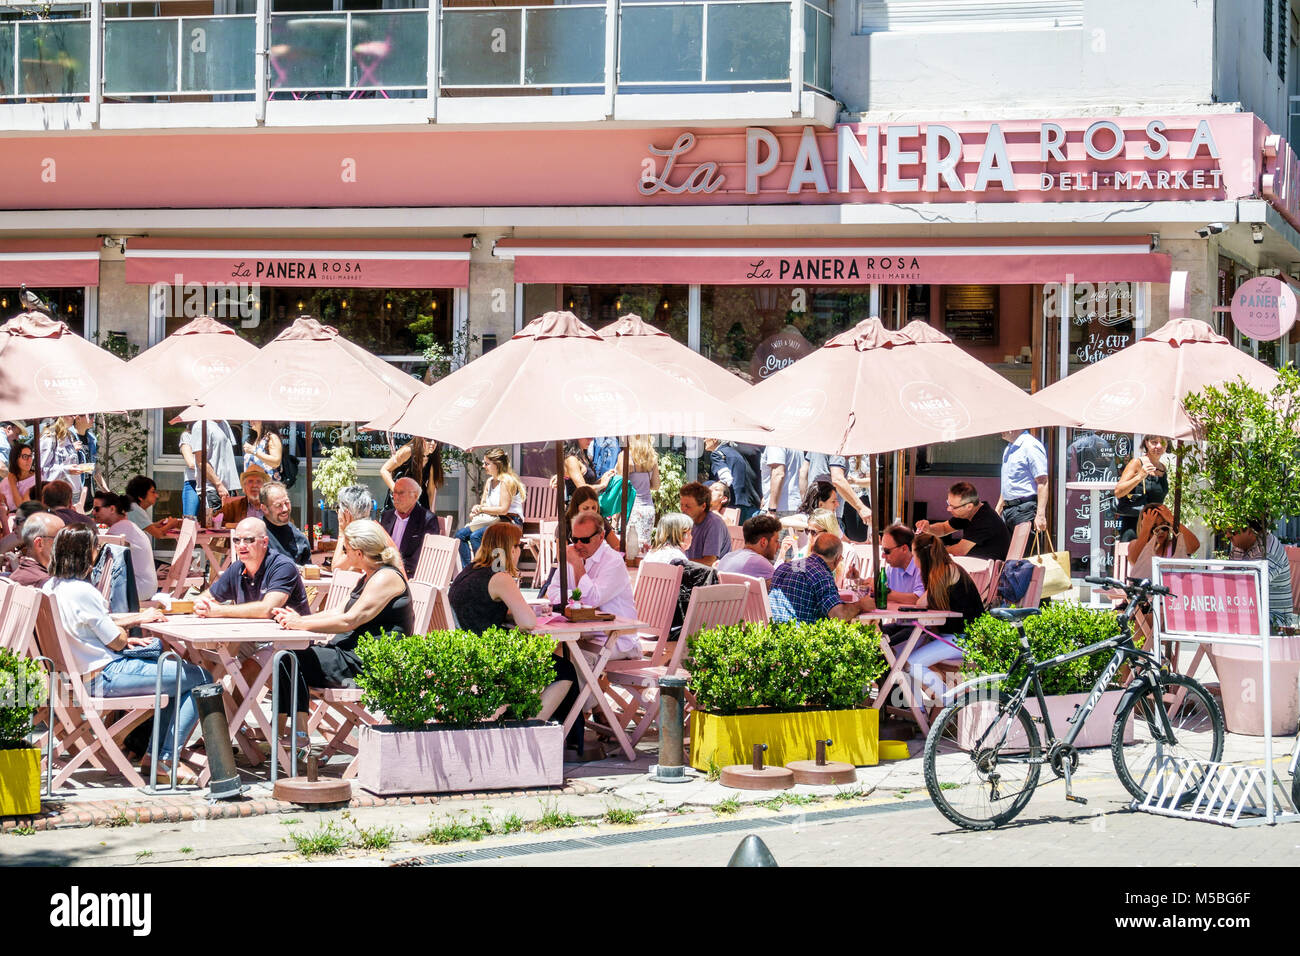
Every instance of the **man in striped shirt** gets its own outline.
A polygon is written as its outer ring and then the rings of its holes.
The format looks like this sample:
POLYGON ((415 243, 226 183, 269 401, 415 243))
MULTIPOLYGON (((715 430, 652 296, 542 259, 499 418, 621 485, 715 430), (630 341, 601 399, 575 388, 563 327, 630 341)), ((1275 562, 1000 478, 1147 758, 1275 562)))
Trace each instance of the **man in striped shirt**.
POLYGON ((1263 530, 1262 522, 1256 521, 1231 536, 1230 560, 1256 561, 1267 560, 1269 569, 1269 600, 1270 622, 1274 625, 1290 625, 1294 611, 1289 562, 1284 547, 1274 534, 1263 530))

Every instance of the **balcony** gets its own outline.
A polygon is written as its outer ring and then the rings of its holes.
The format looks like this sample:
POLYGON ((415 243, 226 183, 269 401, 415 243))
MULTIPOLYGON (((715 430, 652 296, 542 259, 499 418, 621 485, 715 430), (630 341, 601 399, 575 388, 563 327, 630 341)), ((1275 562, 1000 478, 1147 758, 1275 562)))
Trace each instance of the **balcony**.
POLYGON ((821 0, 611 0, 562 6, 458 7, 301 13, 105 18, 101 4, 87 4, 83 18, 0 21, 0 130, 293 126, 562 123, 607 121, 710 124, 834 122, 836 107, 829 93, 831 16, 821 0))

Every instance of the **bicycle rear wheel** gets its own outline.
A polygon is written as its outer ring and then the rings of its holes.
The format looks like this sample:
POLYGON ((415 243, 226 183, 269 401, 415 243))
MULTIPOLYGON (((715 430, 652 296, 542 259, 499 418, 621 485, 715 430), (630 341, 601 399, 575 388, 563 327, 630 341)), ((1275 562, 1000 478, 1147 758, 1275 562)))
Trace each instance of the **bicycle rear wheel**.
MULTIPOLYGON (((1127 700, 1117 715, 1112 734, 1112 755, 1119 779, 1138 802, 1145 801, 1152 790, 1159 792, 1164 785, 1178 786, 1189 761, 1217 761, 1223 756, 1224 722, 1218 703, 1200 683, 1186 676, 1169 674, 1159 676, 1160 700, 1150 688, 1127 700), (1172 744, 1164 739, 1163 724, 1157 707, 1166 712, 1175 737, 1172 744), (1156 759, 1158 743, 1164 757, 1173 759, 1160 766, 1156 759), (1124 743, 1125 730, 1131 719, 1132 743, 1124 743)), ((1192 801, 1200 787, 1201 776, 1194 773, 1186 784, 1178 805, 1192 801)))
POLYGON ((1012 718, 1007 709, 1010 697, 1003 693, 997 700, 973 690, 945 708, 935 721, 926 740, 923 765, 927 788, 937 808, 948 820, 961 827, 974 830, 991 829, 1010 821, 1025 807, 1036 787, 1041 769, 1039 736, 1030 718, 1023 708, 1012 718), (998 746, 1005 730, 1006 742, 998 746))

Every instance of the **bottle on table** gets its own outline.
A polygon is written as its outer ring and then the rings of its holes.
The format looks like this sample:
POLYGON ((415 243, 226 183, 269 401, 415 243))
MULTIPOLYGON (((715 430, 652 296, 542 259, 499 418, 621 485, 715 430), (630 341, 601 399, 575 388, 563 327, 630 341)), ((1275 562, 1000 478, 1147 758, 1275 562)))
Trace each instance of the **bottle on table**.
POLYGON ((887 607, 887 597, 888 593, 886 569, 882 561, 876 572, 875 591, 875 605, 878 610, 885 610, 887 607))

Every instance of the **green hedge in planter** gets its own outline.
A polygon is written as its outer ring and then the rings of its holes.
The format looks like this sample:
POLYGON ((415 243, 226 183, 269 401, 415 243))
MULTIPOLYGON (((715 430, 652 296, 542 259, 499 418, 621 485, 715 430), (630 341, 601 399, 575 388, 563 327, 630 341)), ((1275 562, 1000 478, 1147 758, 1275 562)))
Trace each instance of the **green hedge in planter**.
POLYGON ((25 748, 29 746, 27 738, 32 729, 33 716, 45 702, 46 683, 44 673, 38 662, 20 657, 8 650, 0 649, 0 750, 25 748))
POLYGON ((555 644, 549 637, 493 627, 481 635, 459 630, 407 636, 362 637, 355 648, 363 669, 355 681, 364 692, 363 703, 368 709, 381 711, 389 722, 399 727, 416 728, 431 721, 465 727, 490 718, 504 705, 503 720, 529 720, 540 708, 540 693, 555 679, 551 660, 555 644))
MULTIPOLYGON (((1112 611, 1096 611, 1077 604, 1052 602, 1043 606, 1041 614, 1025 619, 1025 632, 1032 650, 1040 662, 1116 636, 1120 630, 1116 613, 1112 611)), ((967 678, 985 674, 1006 673, 1020 651, 1015 626, 984 614, 967 628, 963 649, 965 657, 962 669, 967 678)), ((1109 651, 1075 659, 1043 673, 1041 677, 1045 694, 1069 694, 1089 691, 1115 652, 1109 651)))
POLYGON ((864 689, 887 671, 876 625, 829 619, 814 623, 786 622, 764 625, 743 624, 700 631, 692 640, 687 665, 691 675, 689 686, 701 710, 725 715, 763 706, 783 710, 810 708, 833 710, 859 707, 865 698, 864 689))

